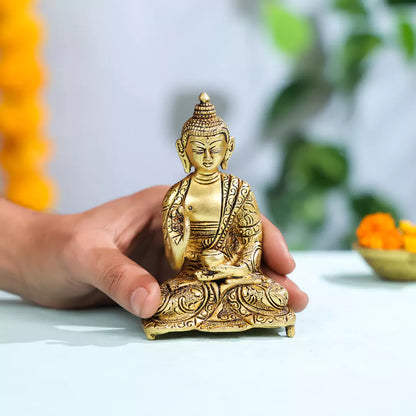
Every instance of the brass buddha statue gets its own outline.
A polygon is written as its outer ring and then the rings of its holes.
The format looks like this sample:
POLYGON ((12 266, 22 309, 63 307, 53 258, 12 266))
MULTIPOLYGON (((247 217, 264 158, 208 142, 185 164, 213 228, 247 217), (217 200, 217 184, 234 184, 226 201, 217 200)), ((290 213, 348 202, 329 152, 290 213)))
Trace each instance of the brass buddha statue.
POLYGON ((170 332, 195 330, 213 332, 243 331, 252 328, 272 328, 285 327, 287 336, 294 337, 295 315, 288 306, 288 294, 285 288, 263 274, 260 267, 262 254, 262 229, 260 213, 252 191, 247 183, 237 177, 218 171, 219 166, 224 170, 234 149, 234 140, 223 120, 217 116, 215 109, 207 93, 201 93, 193 115, 183 126, 181 137, 176 142, 177 151, 188 176, 170 188, 163 201, 162 213, 163 219, 163 231, 166 255, 172 268, 179 271, 177 276, 161 284, 162 301, 159 308, 152 318, 141 320, 147 339, 154 339, 158 335, 170 332))

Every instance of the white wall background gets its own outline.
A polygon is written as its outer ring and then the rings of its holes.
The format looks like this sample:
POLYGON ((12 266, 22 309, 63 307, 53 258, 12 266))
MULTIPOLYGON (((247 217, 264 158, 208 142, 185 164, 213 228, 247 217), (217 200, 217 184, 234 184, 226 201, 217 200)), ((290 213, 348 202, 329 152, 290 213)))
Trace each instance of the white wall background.
MULTIPOLYGON (((275 53, 262 26, 258 13, 258 2, 246 0, 160 0, 156 1, 134 0, 41 0, 40 9, 49 31, 45 53, 50 75, 47 98, 52 114, 49 130, 56 145, 56 151, 50 170, 58 185, 60 196, 58 211, 75 212, 155 184, 175 182, 184 175, 173 143, 179 135, 182 123, 191 115, 199 93, 206 90, 236 139, 237 146, 228 170, 247 180, 255 190, 261 206, 265 208, 261 193, 277 173, 279 156, 272 145, 256 140, 266 106, 277 86, 284 83, 289 69, 285 58, 275 53)), ((415 70, 403 64, 403 60, 396 52, 387 50, 377 56, 360 92, 352 120, 346 123, 345 114, 338 104, 333 102, 312 127, 317 136, 343 138, 354 157, 352 180, 357 189, 376 189, 397 202, 407 217, 416 219, 416 83, 415 70)), ((339 30, 339 22, 329 13, 324 20, 323 32, 330 40, 339 30)), ((303 9, 313 7, 309 2, 297 1, 294 6, 303 9)), ((381 13, 380 24, 386 24, 381 13)), ((323 0, 316 7, 322 7, 323 0)))
POLYGON ((225 119, 237 141, 237 149, 230 163, 230 171, 243 177, 259 190, 268 177, 273 176, 274 164, 270 146, 261 145, 256 139, 269 90, 277 81, 284 68, 276 68, 275 60, 254 19, 244 14, 235 1, 116 1, 112 0, 64 1, 43 0, 40 6, 50 32, 45 53, 50 70, 50 83, 47 97, 53 114, 49 130, 56 143, 56 153, 50 169, 58 184, 60 191, 59 211, 64 212, 78 211, 118 196, 133 192, 141 188, 161 183, 173 183, 184 175, 173 144, 179 136, 181 126, 192 113, 200 92, 206 89, 221 116, 225 119), (178 101, 187 104, 182 110, 175 107, 178 101), (175 116, 181 120, 179 124, 173 120, 175 116))

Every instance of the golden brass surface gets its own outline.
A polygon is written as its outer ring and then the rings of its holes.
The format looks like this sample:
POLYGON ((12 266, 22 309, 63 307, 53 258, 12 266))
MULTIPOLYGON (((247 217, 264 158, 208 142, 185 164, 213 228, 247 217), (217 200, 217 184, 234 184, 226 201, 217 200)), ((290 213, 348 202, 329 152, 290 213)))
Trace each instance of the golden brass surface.
POLYGON ((404 281, 416 281, 416 254, 405 250, 404 249, 396 250, 374 249, 360 246, 357 242, 353 244, 353 249, 359 252, 365 260, 380 277, 387 280, 404 281))
POLYGON ((161 285, 162 302, 154 317, 141 320, 147 339, 154 339, 158 335, 170 332, 195 330, 211 332, 229 332, 242 331, 253 328, 272 328, 285 327, 287 336, 294 337, 295 315, 288 306, 288 294, 285 288, 263 274, 260 267, 262 252, 262 229, 260 213, 253 193, 246 182, 234 176, 218 171, 220 166, 225 170, 234 148, 234 140, 223 120, 217 116, 215 109, 206 93, 201 93, 193 115, 183 126, 181 137, 176 141, 176 147, 186 173, 191 173, 169 189, 164 199, 162 208, 165 251, 170 264, 178 272, 176 276, 161 285))

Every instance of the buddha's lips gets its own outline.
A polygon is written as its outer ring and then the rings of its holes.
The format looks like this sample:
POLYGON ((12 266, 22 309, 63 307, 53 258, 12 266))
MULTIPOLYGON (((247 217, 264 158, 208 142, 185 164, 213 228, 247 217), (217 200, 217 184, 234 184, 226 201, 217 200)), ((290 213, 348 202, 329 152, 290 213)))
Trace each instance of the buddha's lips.
POLYGON ((213 164, 213 162, 203 162, 203 166, 209 168, 207 167, 211 167, 213 164))

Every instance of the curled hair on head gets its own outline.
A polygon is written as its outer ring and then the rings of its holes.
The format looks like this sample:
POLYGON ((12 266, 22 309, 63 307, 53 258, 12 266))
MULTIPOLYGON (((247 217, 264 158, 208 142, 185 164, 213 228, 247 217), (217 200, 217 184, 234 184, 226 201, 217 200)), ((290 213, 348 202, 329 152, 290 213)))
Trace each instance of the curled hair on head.
POLYGON ((186 148, 189 136, 205 137, 214 136, 218 134, 224 134, 227 148, 221 167, 225 170, 234 147, 234 139, 230 135, 227 125, 221 118, 217 116, 214 105, 210 101, 210 97, 205 93, 201 93, 199 97, 200 103, 195 106, 194 112, 192 117, 186 121, 182 129, 181 137, 176 142, 176 147, 184 167, 186 173, 189 173, 191 169, 191 164, 186 152, 186 148))

